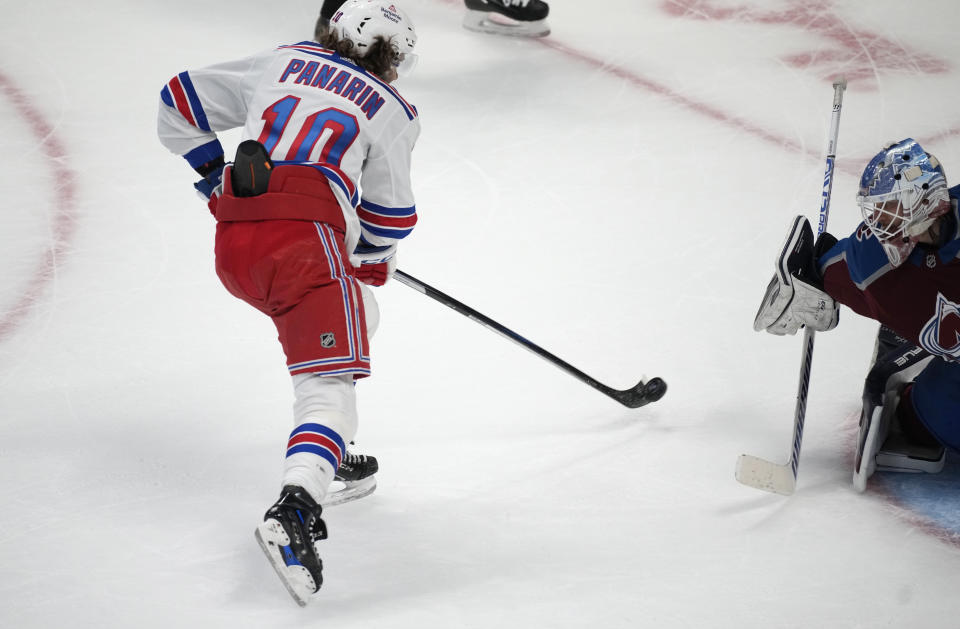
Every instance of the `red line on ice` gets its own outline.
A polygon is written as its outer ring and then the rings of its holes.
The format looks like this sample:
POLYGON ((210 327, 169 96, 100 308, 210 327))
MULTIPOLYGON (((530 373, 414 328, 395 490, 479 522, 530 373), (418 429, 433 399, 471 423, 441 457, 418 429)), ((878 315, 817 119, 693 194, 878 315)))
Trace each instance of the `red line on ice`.
MULTIPOLYGON (((735 128, 749 135, 781 148, 805 154, 815 160, 825 159, 825 155, 818 150, 805 147, 796 141, 772 132, 741 118, 727 114, 717 107, 698 101, 653 80, 639 75, 628 69, 618 66, 566 45, 552 37, 537 39, 538 43, 593 67, 600 71, 616 76, 644 90, 654 93, 687 109, 721 124, 735 128)), ((860 167, 851 163, 845 163, 838 160, 835 165, 836 170, 859 177, 860 167)), ((825 92, 824 101, 824 112, 832 101, 832 93, 825 92)))
POLYGON ((34 270, 17 302, 8 310, 0 314, 0 341, 10 336, 25 319, 54 276, 58 263, 62 259, 75 230, 76 175, 66 166, 67 154, 64 146, 56 136, 55 131, 25 93, 8 77, 0 71, 0 91, 13 106, 32 133, 46 163, 49 174, 49 181, 54 193, 53 219, 51 229, 51 240, 34 270))
POLYGON ((540 44, 574 58, 601 71, 618 77, 642 89, 656 94, 685 108, 718 122, 738 129, 750 135, 783 148, 805 153, 812 157, 819 159, 821 156, 819 152, 803 147, 796 141, 778 135, 748 121, 728 114, 713 106, 693 99, 679 92, 653 80, 639 75, 623 67, 614 65, 548 37, 537 40, 540 44))
POLYGON ((823 0, 807 0, 780 8, 764 8, 749 5, 731 6, 711 0, 663 0, 660 7, 663 12, 677 17, 709 21, 732 21, 748 24, 791 26, 800 30, 816 34, 821 40, 810 49, 781 58, 786 63, 801 70, 814 70, 819 67, 823 78, 832 78, 842 75, 862 89, 876 89, 879 71, 889 71, 897 73, 942 74, 949 72, 951 66, 948 62, 933 55, 911 48, 902 42, 888 38, 881 34, 854 26, 834 12, 833 2, 823 0))
MULTIPOLYGON (((805 147, 795 140, 775 133, 744 119, 731 115, 712 105, 698 101, 670 87, 563 43, 553 36, 531 40, 532 41, 592 67, 599 71, 622 79, 638 88, 655 94, 691 111, 723 125, 735 128, 749 135, 780 148, 802 153, 816 160, 826 158, 819 149, 805 147)), ((684 0, 674 7, 668 2, 662 3, 661 9, 671 14, 705 20, 734 19, 772 24, 799 24, 799 17, 809 17, 807 12, 790 12, 754 15, 740 9, 712 13, 703 11, 713 5, 695 0, 684 0)), ((865 45, 857 36, 863 33, 838 28, 815 19, 805 21, 802 26, 833 39, 848 51, 862 50, 865 45)), ((947 72, 950 67, 944 62, 912 52, 913 64, 910 69, 922 73, 933 74, 947 72)), ((845 159, 836 161, 835 170, 858 177, 865 159, 845 159)), ((874 36, 870 41, 876 50, 870 49, 876 59, 888 61, 893 44, 874 36)), ((936 138, 943 139, 960 133, 960 128, 954 128, 937 134, 936 138)), ((461 0, 436 0, 443 4, 463 8, 461 0)), ((832 94, 826 90, 824 98, 824 111, 827 111, 832 94)))

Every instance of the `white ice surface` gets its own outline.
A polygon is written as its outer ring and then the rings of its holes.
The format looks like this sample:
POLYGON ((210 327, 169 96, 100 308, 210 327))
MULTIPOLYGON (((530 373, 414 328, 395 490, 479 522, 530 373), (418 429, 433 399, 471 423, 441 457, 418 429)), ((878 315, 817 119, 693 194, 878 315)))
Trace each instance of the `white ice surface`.
POLYGON ((838 331, 818 335, 798 490, 790 499, 737 485, 732 470, 742 451, 784 462, 789 448, 801 340, 755 334, 750 325, 784 233, 793 215, 818 213, 833 73, 873 67, 873 75, 851 83, 844 105, 830 231, 845 234, 860 220, 853 199, 858 169, 885 141, 913 135, 959 173, 960 15, 953 2, 758 2, 752 20, 724 19, 720 9, 751 7, 751 0, 551 2, 552 38, 530 42, 467 33, 458 0, 406 0, 418 27, 420 65, 398 88, 419 107, 424 129, 414 157, 419 226, 400 250, 400 268, 486 313, 606 383, 625 389, 643 376, 662 376, 671 387, 663 401, 635 411, 623 408, 529 353, 396 282, 378 290, 383 322, 373 345, 374 376, 359 385, 362 449, 381 459, 380 489, 370 499, 329 510, 321 597, 304 610, 291 601, 254 542, 253 529, 277 493, 282 452, 290 427, 291 389, 271 322, 225 293, 212 270, 213 221, 192 191, 193 172, 156 141, 155 115, 160 87, 173 73, 309 37, 320 2, 88 2, 0 0, 0 129, 5 140, 0 189, 0 627, 232 628, 893 627, 955 627, 960 616, 956 587, 960 551, 913 526, 876 493, 856 494, 851 485, 853 423, 875 326, 844 311, 838 331), (853 59, 831 56, 838 40, 864 43, 853 59), (707 19, 676 16, 677 7, 696 4, 707 19), (873 36, 891 44, 895 59, 876 55, 873 36), (767 17, 790 10, 807 17, 788 23, 767 17), (818 50, 807 67, 786 58, 818 50))

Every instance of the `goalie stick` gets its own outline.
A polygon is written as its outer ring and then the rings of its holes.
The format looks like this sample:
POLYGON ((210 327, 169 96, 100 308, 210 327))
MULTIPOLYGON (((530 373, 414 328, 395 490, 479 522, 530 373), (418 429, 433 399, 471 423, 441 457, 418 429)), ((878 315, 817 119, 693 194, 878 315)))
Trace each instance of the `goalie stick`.
POLYGON ((661 378, 653 378, 647 381, 642 380, 636 385, 626 390, 617 390, 605 385, 506 327, 468 306, 398 269, 394 273, 394 277, 400 282, 437 301, 534 353, 609 397, 629 408, 637 408, 658 400, 665 394, 667 386, 661 378))
MULTIPOLYGON (((809 389, 815 334, 810 328, 805 328, 802 357, 793 426, 792 447, 788 461, 784 464, 778 464, 752 455, 742 454, 738 459, 734 476, 740 483, 759 489, 784 495, 791 495, 795 490, 798 472, 798 466, 805 418, 807 397, 809 389)), ((833 183, 833 176, 840 117, 843 95, 846 88, 846 80, 842 78, 833 83, 834 92, 830 132, 828 141, 826 165, 818 227, 818 235, 822 234, 826 229, 833 183)))

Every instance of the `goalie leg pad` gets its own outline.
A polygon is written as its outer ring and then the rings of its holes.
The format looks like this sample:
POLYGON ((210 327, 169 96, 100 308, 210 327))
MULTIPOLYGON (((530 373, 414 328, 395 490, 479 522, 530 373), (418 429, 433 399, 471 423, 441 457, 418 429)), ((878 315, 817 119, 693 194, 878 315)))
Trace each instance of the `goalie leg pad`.
POLYGON ((872 367, 865 381, 859 435, 852 482, 857 491, 864 491, 869 477, 878 469, 885 471, 917 471, 938 472, 943 466, 944 456, 942 446, 910 442, 904 435, 898 416, 904 412, 905 405, 910 403, 907 385, 923 372, 933 359, 927 352, 909 342, 904 342, 880 357, 872 367))
POLYGON ((865 405, 861 412, 860 429, 853 478, 854 488, 859 492, 865 491, 867 480, 876 471, 876 456, 881 442, 885 439, 889 424, 884 425, 883 406, 869 406, 865 405))

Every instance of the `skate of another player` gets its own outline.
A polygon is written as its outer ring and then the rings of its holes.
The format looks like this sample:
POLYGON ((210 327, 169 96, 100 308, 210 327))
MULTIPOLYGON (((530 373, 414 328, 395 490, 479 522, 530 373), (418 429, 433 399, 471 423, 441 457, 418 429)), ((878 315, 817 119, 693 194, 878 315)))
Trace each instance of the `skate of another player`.
POLYGON ((463 21, 464 28, 472 31, 493 34, 523 37, 543 37, 551 32, 546 20, 549 13, 549 6, 540 0, 465 0, 466 11, 463 21))
MULTIPOLYGON (((464 0, 466 11, 463 20, 463 27, 472 31, 490 34, 524 37, 544 37, 551 32, 546 20, 549 13, 549 5, 541 0, 464 0)), ((319 40, 321 31, 326 28, 339 7, 343 4, 343 0, 324 0, 317 23, 315 38, 319 40)))

